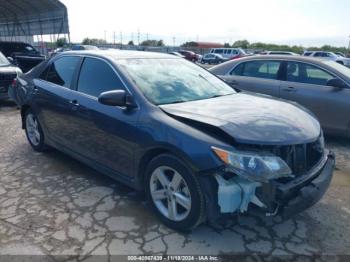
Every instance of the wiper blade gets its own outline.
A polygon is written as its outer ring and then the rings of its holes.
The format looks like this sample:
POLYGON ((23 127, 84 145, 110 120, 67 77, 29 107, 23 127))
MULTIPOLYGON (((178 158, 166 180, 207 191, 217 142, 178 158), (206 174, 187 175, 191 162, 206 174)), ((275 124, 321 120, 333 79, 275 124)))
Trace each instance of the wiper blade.
POLYGON ((221 97, 222 96, 226 96, 234 94, 235 93, 231 93, 227 94, 220 94, 214 95, 210 97, 208 97, 208 99, 213 98, 221 97))
POLYGON ((188 102, 184 100, 177 100, 175 101, 174 101, 167 103, 164 104, 174 104, 188 102))

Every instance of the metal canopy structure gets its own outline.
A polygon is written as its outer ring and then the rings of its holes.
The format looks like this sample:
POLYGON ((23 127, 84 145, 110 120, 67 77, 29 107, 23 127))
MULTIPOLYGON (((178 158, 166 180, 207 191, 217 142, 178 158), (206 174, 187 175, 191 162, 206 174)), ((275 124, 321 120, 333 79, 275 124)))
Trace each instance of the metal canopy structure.
POLYGON ((31 36, 68 34, 69 39, 69 32, 68 15, 66 6, 57 0, 0 0, 0 38, 6 37, 11 39, 17 36, 31 36))

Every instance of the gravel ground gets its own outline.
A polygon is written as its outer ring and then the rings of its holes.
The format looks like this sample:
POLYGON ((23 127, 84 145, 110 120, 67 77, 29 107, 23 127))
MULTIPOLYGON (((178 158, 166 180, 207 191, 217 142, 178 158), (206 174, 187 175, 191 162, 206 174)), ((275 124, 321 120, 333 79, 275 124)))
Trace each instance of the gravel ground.
POLYGON ((290 220, 282 222, 279 217, 271 219, 250 215, 239 216, 230 220, 223 226, 202 225, 189 234, 180 234, 165 227, 154 217, 142 195, 102 175, 69 157, 54 150, 47 153, 34 153, 27 142, 24 133, 21 129, 19 113, 9 102, 0 106, 0 255, 39 255, 42 260, 55 261, 61 258, 79 260, 92 259, 91 255, 105 255, 98 257, 103 261, 110 261, 112 255, 151 254, 207 255, 242 254, 251 256, 252 261, 257 261, 253 255, 258 254, 287 258, 293 261, 297 259, 310 260, 318 256, 318 261, 329 261, 328 254, 335 261, 346 259, 333 255, 350 255, 350 139, 327 138, 327 146, 336 152, 337 164, 334 179, 326 195, 320 202, 310 209, 290 220))

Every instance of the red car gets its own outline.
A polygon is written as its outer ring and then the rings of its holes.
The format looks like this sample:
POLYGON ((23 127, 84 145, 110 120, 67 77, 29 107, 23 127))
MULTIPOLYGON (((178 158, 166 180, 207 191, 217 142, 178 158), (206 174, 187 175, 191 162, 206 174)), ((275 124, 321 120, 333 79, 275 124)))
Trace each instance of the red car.
POLYGON ((194 62, 198 61, 199 57, 195 52, 191 51, 183 50, 179 50, 181 51, 177 51, 184 56, 186 57, 184 58, 190 61, 194 62))

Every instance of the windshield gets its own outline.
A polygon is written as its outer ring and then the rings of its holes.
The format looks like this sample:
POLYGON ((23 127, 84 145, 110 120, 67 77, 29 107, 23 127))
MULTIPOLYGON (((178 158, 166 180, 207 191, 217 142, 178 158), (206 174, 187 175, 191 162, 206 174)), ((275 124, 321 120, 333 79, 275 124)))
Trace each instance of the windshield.
POLYGON ((349 78, 350 78, 350 70, 349 68, 334 61, 323 61, 323 63, 327 65, 332 67, 338 71, 342 74, 349 78))
POLYGON ((211 98, 236 93, 233 89, 224 82, 202 68, 182 59, 125 59, 117 61, 129 75, 137 86, 150 101, 156 105, 167 104, 191 101, 211 98))
POLYGON ((10 64, 6 57, 0 52, 0 66, 9 65, 10 64))

